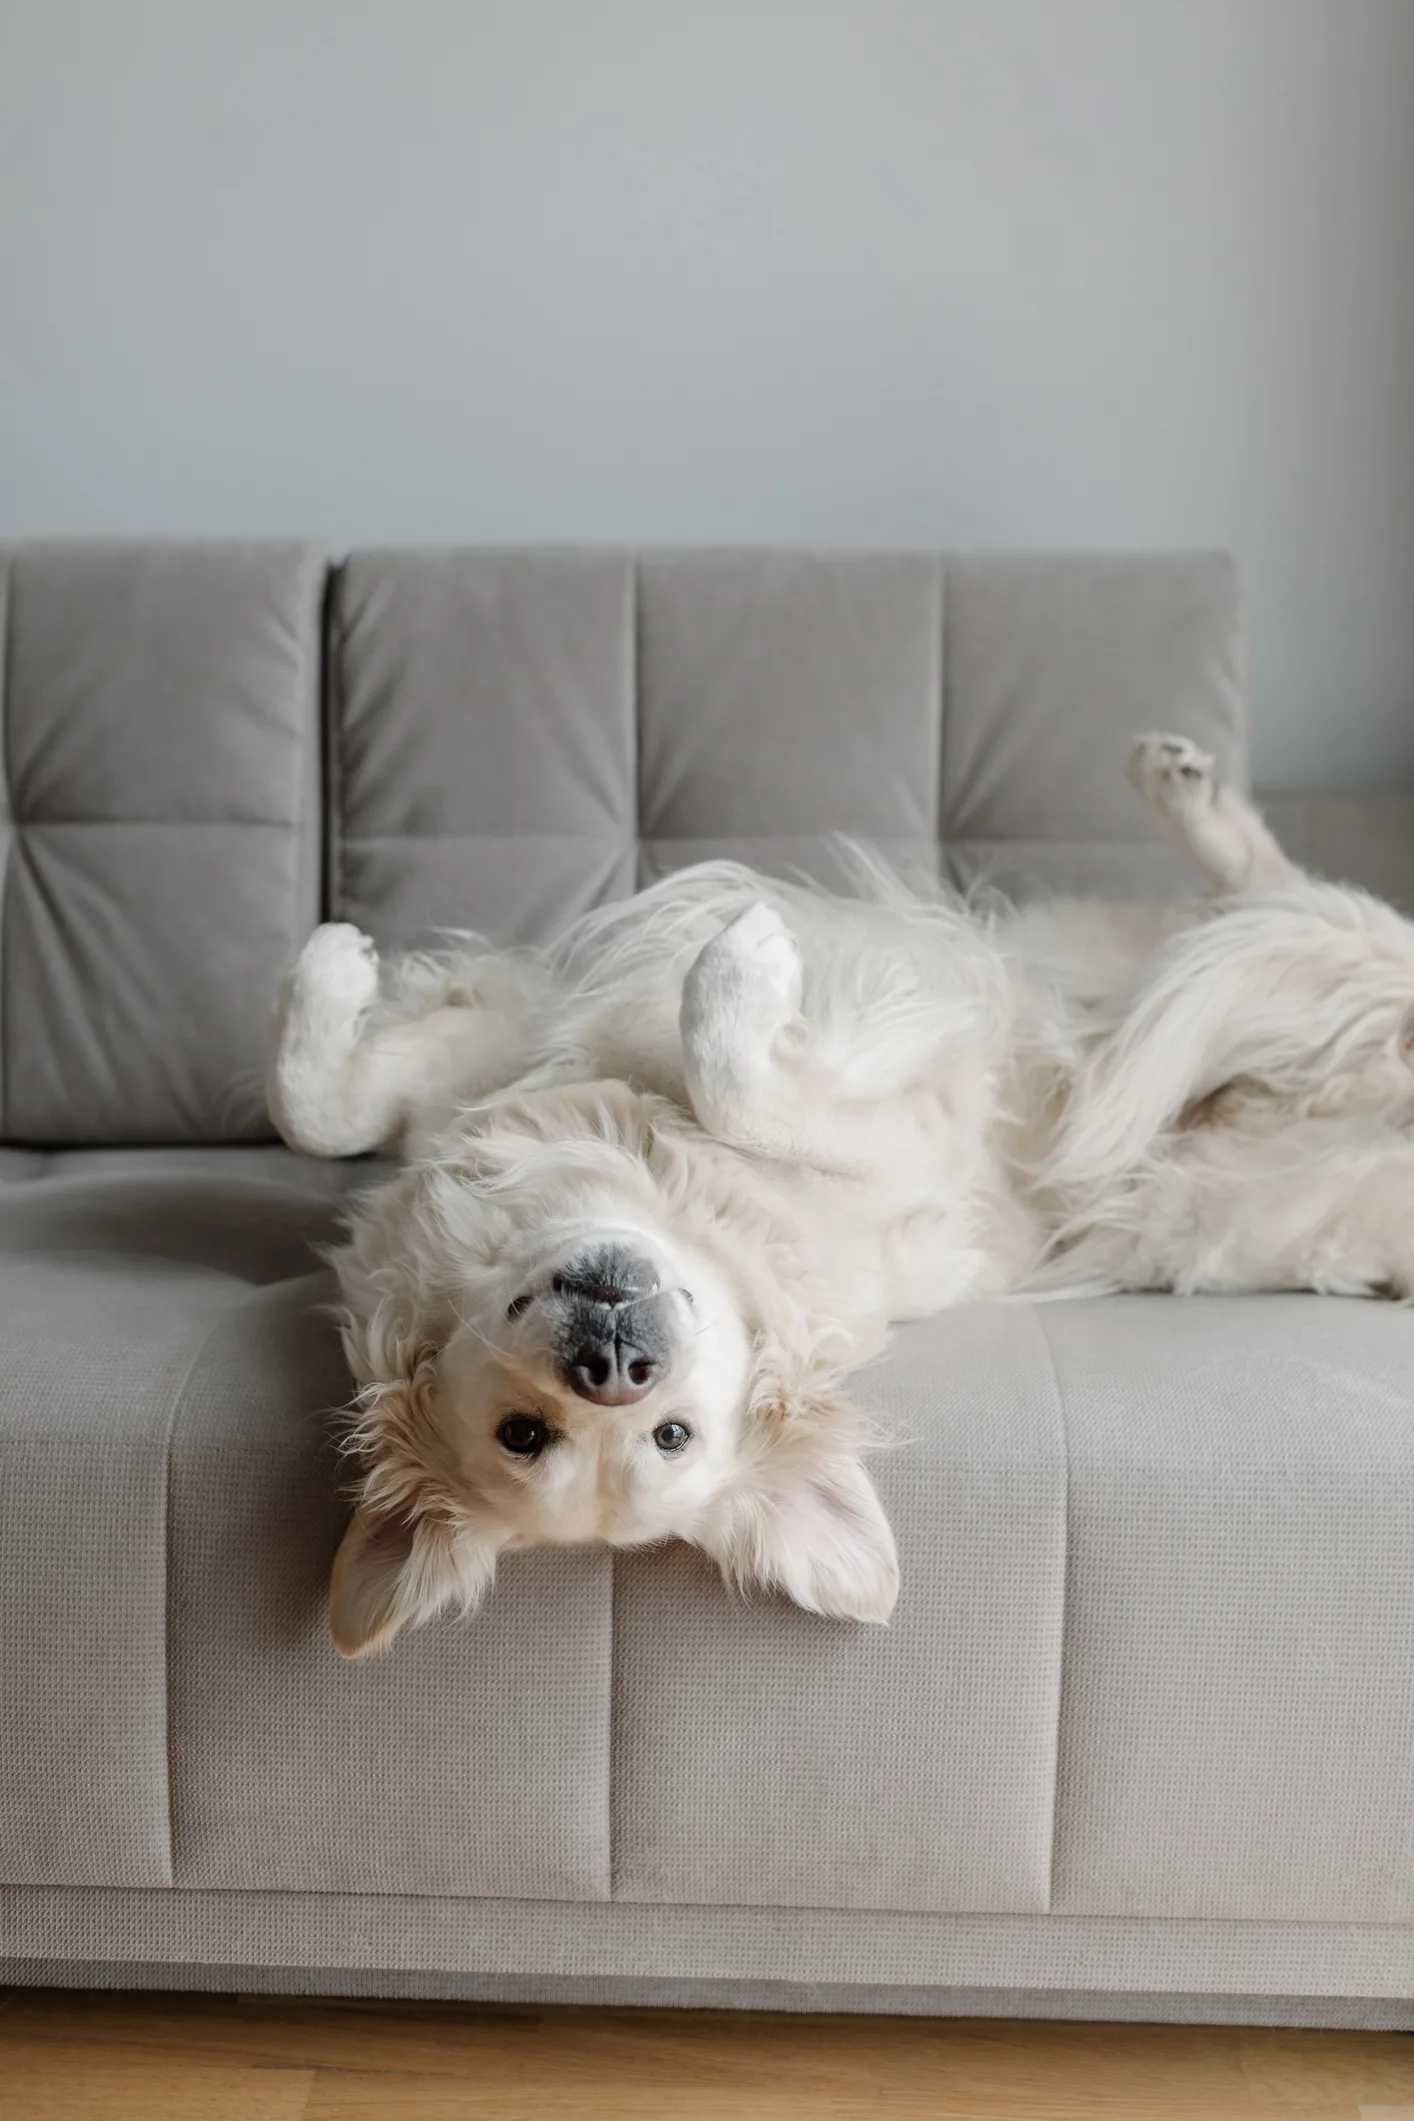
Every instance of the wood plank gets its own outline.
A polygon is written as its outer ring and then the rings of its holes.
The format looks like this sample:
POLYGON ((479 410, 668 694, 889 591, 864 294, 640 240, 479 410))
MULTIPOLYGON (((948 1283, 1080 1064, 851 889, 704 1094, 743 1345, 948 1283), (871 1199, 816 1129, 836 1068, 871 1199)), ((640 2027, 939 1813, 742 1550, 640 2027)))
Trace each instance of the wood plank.
POLYGON ((636 2121, 1078 2121, 1414 2121, 1414 2042, 1402 2035, 1203 2028, 546 2008, 216 1996, 13 1990, 0 2003, 0 2114, 8 2121, 280 2121, 636 2121))
POLYGON ((1241 2050, 1243 2071, 1259 2113, 1273 2106, 1327 2103, 1414 2108, 1414 2041, 1409 2036, 1352 2032, 1249 2029, 1243 2035, 1241 2050))
POLYGON ((315 2079, 310 2071, 262 2070, 237 2063, 213 2064, 85 2042, 68 2049, 49 2040, 33 2041, 6 2032, 0 2018, 0 2112, 6 2121, 302 2121, 315 2079))
MULTIPOLYGON (((1109 2097, 1101 2083, 1081 2097, 1058 2100, 1045 2073, 1004 2103, 977 2101, 974 2093, 943 2078, 866 2095, 838 2097, 771 2088, 745 2078, 731 2091, 684 2087, 666 2104, 661 2093, 629 2085, 584 2084, 558 2087, 548 2096, 537 2083, 512 2087, 445 2078, 320 2072, 306 2110, 306 2121, 447 2121, 663 2121, 666 2115, 674 2121, 1122 2121, 1236 2121, 1252 2121, 1256 2110, 1245 2100, 1237 2105, 1146 2097, 1139 2101, 1109 2097)), ((1355 2107, 1305 2106, 1267 2110, 1267 2121, 1361 2121, 1355 2107)))
POLYGON ((502 2009, 458 2005, 354 2008, 266 1999, 54 1997, 38 1994, 10 2005, 18 2030, 67 2044, 87 2039, 210 2061, 243 2058, 263 2065, 414 2074, 525 2090, 547 2113, 555 2100, 581 2112, 585 2084, 635 2088, 662 2108, 688 2099, 773 2100, 788 2115, 794 2100, 835 2101, 842 2111, 926 2092, 933 2099, 940 2084, 968 2111, 1006 2116, 1017 2106, 1034 2114, 1037 2083, 1044 2080, 1056 2116, 1089 2113, 1098 2097, 1135 2112, 1159 2099, 1176 2113, 1252 2112, 1235 2030, 687 2012, 502 2009))

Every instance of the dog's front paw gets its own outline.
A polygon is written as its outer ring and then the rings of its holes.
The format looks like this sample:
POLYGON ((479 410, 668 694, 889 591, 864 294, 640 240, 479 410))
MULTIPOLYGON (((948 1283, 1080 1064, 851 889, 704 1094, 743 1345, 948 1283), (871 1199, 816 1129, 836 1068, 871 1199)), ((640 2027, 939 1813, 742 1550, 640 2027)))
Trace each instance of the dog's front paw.
POLYGON ((342 1001, 370 1002, 377 993, 377 945, 350 921, 324 921, 300 952, 294 975, 302 986, 311 986, 342 1001))
POLYGON ((684 986, 683 1013, 685 1031, 714 1021, 771 1036, 799 1013, 803 981, 802 961, 798 944, 778 911, 764 900, 751 906, 705 945, 687 975, 684 986))
POLYGON ((803 976, 799 947, 778 911, 762 901, 748 908, 703 947, 684 980, 681 1015, 685 1085, 692 1108, 703 1127, 719 1139, 750 1147, 762 1146, 762 1091, 782 1050, 782 1035, 799 1026, 803 976))
POLYGON ((327 1006, 356 1017, 372 1004, 379 992, 379 963, 374 942, 351 923, 324 923, 313 932, 302 951, 292 974, 292 988, 300 1001, 327 1006))
POLYGON ((1164 812, 1210 805, 1217 787, 1214 758, 1184 736, 1161 733, 1141 735, 1132 747, 1128 763, 1128 778, 1153 807, 1164 812))

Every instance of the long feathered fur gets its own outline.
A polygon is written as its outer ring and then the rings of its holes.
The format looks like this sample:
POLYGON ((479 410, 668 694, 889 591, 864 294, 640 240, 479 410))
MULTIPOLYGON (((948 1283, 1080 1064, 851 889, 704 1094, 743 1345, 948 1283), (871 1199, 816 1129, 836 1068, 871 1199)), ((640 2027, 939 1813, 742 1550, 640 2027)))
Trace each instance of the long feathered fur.
POLYGON ((898 1589, 892 1538, 860 1459, 871 1437, 846 1388, 897 1319, 992 1295, 1073 1296, 1129 1288, 1414 1291, 1414 928, 1368 895, 1301 876, 1250 810, 1183 739, 1146 738, 1133 771, 1166 827, 1219 887, 1217 897, 1166 909, 1057 903, 1019 910, 843 848, 844 895, 709 862, 573 923, 546 951, 502 953, 464 935, 383 969, 353 929, 319 930, 281 997, 270 1105, 292 1145, 334 1155, 401 1141, 405 1170, 355 1208, 337 1261, 356 1398, 347 1433, 360 1505, 334 1575, 335 1639, 355 1655, 444 1604, 476 1605, 505 1546, 592 1537, 630 1545, 677 1534, 706 1549, 731 1581, 773 1583, 814 1611, 883 1619, 898 1589), (582 1405, 557 1323, 589 1255, 634 1246, 673 1349, 660 1378, 611 1412, 582 1405), (532 1459, 497 1441, 507 1409, 554 1441, 532 1459))

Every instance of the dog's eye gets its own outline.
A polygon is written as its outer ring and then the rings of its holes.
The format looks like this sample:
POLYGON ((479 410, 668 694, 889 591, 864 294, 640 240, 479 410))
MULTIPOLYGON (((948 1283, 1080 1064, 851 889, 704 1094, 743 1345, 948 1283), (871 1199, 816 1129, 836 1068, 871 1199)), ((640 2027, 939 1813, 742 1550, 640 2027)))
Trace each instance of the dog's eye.
POLYGON ((548 1441, 549 1431, 544 1421, 527 1415, 509 1415, 500 1422, 496 1431, 497 1439, 506 1450, 516 1456, 530 1458, 539 1456, 548 1441))
POLYGON ((660 1452, 666 1455, 673 1455, 681 1451, 690 1440, 692 1431, 682 1423, 675 1421, 661 1423, 652 1433, 654 1442, 660 1452))
POLYGON ((526 1292, 516 1297, 508 1307, 506 1314, 508 1320, 513 1321, 519 1317, 528 1307, 533 1300, 533 1292, 526 1292))

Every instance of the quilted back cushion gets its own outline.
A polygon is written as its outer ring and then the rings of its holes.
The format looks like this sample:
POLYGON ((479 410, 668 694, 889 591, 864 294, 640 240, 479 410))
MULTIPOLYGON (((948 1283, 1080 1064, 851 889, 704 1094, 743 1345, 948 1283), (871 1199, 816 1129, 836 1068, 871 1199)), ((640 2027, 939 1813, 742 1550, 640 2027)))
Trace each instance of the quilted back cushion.
POLYGON ((29 1143, 207 1141, 268 1135, 260 1083, 273 984, 317 914, 319 629, 325 571, 311 546, 119 545, 0 548, 0 702, 4 733, 3 935, 0 939, 0 1113, 6 1138, 29 1143))
MULTIPOLYGON (((715 852, 829 878, 841 830, 966 882, 982 873, 1011 888, 1169 891, 1184 877, 1120 778, 1127 738, 1140 726, 1185 729, 1242 772, 1240 640, 1232 569, 1217 558, 1094 560, 776 553, 545 552, 360 553, 337 574, 329 600, 330 788, 326 904, 389 943, 471 925, 500 940, 534 940, 571 914, 684 862, 715 852)), ((124 545, 0 549, 3 913, 0 923, 0 1132, 27 1143, 225 1141, 267 1134, 259 1088, 273 985, 320 913, 320 640, 326 583, 320 553, 304 545, 124 545)))
POLYGON ((1122 780, 1127 743, 1136 731, 1171 726, 1215 751, 1226 774, 1245 775, 1241 633, 1233 568, 1222 557, 989 557, 741 552, 629 554, 573 551, 362 552, 341 569, 332 598, 333 751, 330 904, 386 942, 425 938, 439 927, 473 927, 499 940, 534 940, 569 915, 688 860, 726 853, 772 869, 834 874, 833 836, 844 831, 966 883, 983 876, 1008 889, 1163 894, 1193 885, 1122 780))

